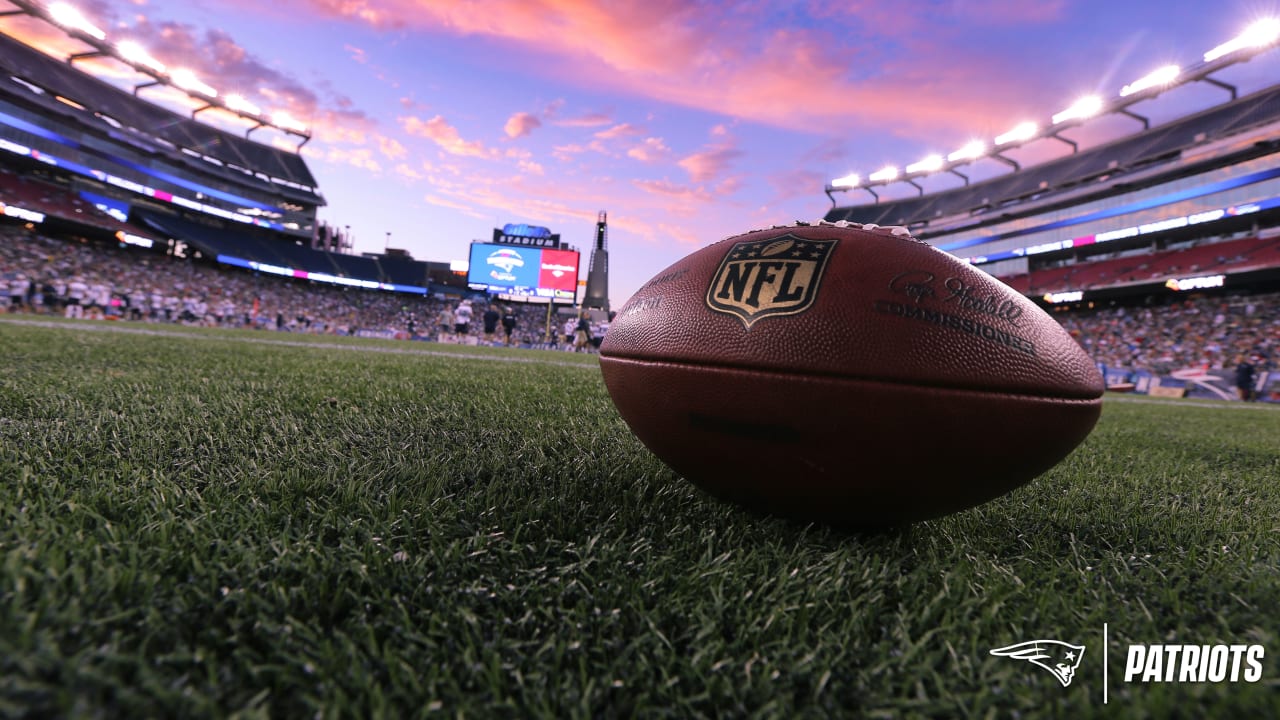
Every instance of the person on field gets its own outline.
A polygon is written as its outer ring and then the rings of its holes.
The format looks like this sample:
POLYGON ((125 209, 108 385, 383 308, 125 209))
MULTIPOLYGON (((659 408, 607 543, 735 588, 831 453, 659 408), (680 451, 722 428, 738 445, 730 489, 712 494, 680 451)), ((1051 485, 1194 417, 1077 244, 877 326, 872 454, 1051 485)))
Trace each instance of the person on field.
POLYGON ((1236 386, 1239 399, 1243 401, 1251 401, 1255 399, 1255 393, 1254 389, 1256 374, 1256 367, 1249 356, 1240 355, 1236 367, 1236 386))
POLYGON ((494 305, 490 304, 482 315, 483 322, 484 336, 485 343, 491 345, 493 344, 498 323, 501 317, 494 305))
POLYGON ((575 327, 574 338, 574 352, 590 352, 591 329, 590 320, 588 315, 585 311, 580 313, 575 327))
POLYGON ((514 310, 511 306, 505 306, 501 321, 505 336, 505 346, 512 346, 514 332, 517 324, 517 317, 514 310))
POLYGON ((454 311, 454 333, 461 338, 466 337, 469 333, 470 323, 472 316, 472 308, 469 300, 462 300, 454 311))

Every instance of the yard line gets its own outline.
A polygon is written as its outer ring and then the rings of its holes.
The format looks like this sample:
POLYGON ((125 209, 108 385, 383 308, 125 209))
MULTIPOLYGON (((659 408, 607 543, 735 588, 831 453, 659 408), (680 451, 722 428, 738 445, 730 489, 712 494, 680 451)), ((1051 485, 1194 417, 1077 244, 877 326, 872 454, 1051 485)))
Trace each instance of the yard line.
MULTIPOLYGON (((379 345, 360 345, 236 336, 232 335, 214 335, 184 331, 173 328, 140 327, 114 322, 61 322, 0 316, 0 322, 43 328, 117 333, 161 337, 209 340, 289 347, 313 348, 434 357, 454 358, 592 369, 598 369, 598 365, 591 363, 571 362, 563 360, 456 352, 420 349, 412 347, 390 347, 379 345)), ((558 351, 544 351, 550 355, 558 351)))

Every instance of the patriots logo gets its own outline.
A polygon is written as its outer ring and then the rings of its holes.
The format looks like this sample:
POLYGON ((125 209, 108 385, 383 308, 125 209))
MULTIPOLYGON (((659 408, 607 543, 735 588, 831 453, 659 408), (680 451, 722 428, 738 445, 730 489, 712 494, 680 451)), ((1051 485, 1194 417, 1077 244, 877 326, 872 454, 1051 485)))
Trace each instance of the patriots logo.
POLYGON ((991 655, 1026 660, 1050 672, 1065 687, 1069 686, 1081 661, 1086 648, 1080 645, 1075 645, 1055 640, 1033 640, 990 650, 991 655))

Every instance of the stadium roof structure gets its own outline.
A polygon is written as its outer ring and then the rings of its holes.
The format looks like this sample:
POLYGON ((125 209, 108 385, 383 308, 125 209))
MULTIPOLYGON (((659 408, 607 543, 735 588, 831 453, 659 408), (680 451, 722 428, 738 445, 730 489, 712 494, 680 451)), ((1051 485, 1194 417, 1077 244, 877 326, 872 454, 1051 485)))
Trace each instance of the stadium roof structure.
POLYGON ((312 136, 299 122, 276 114, 270 117, 239 96, 222 96, 184 70, 169 70, 129 41, 106 43, 104 34, 75 13, 76 21, 55 14, 50 8, 71 7, 59 2, 47 7, 24 0, 7 0, 22 10, 5 12, 0 15, 29 14, 48 20, 94 49, 67 57, 64 63, 7 35, 0 34, 0 67, 16 78, 53 94, 48 100, 59 100, 64 106, 50 108, 66 112, 67 99, 96 115, 104 115, 120 125, 196 155, 223 167, 229 166, 274 185, 277 190, 291 189, 305 194, 310 202, 319 200, 315 178, 299 154, 249 139, 249 133, 267 125, 304 139, 298 149, 312 136), (107 56, 127 64, 151 80, 135 86, 133 94, 73 67, 80 58, 107 56), (203 103, 188 117, 137 97, 142 88, 162 84, 174 87, 203 103), (256 122, 243 136, 217 128, 197 120, 199 113, 215 107, 256 122))
POLYGON ((143 100, 119 88, 47 55, 7 35, 0 34, 0 70, 17 80, 30 91, 33 86, 39 90, 20 94, 26 101, 40 105, 43 111, 98 125, 103 132, 120 137, 119 128, 131 128, 139 132, 128 137, 131 143, 151 144, 154 151, 186 152, 202 158, 214 158, 217 162, 206 161, 197 166, 208 172, 254 177, 256 171, 264 174, 257 179, 279 191, 289 189, 304 193, 309 201, 317 201, 316 180, 300 155, 256 142, 218 129, 143 100), (170 144, 165 149, 155 145, 155 139, 170 144), (228 170, 227 166, 240 170, 239 174, 228 170))
MULTIPOLYGON (((1223 138, 1280 122, 1280 88, 1279 84, 1253 94, 1121 139, 984 181, 928 194, 855 206, 834 207, 825 215, 828 221, 846 220, 857 222, 925 228, 941 219, 981 215, 997 210, 1003 210, 1016 203, 1044 198, 1054 193, 1088 186, 1101 180, 1111 180, 1169 166, 1182 159, 1186 151, 1223 138)), ((1247 144, 1236 152, 1254 155, 1270 154, 1280 150, 1280 136, 1273 136, 1271 140, 1247 144)))
POLYGON ((1268 18, 1254 23, 1244 33, 1204 53, 1202 61, 1190 67, 1165 66, 1125 86, 1113 98, 1085 97, 1053 116, 1048 123, 1024 122, 988 142, 975 141, 946 156, 934 155, 900 169, 889 165, 864 177, 854 173, 831 181, 824 189, 833 206, 826 218, 883 224, 922 225, 937 218, 995 208, 1011 200, 1079 184, 1100 175, 1113 175, 1139 168, 1186 147, 1280 119, 1280 84, 1241 99, 1236 88, 1211 75, 1276 47, 1280 40, 1280 20, 1268 18), (1231 101, 1208 111, 1152 128, 1150 120, 1130 108, 1137 103, 1155 98, 1172 88, 1200 81, 1228 90, 1231 101), (1090 150, 1081 150, 1078 143, 1060 134, 1104 114, 1126 115, 1143 123, 1141 132, 1090 150), (1072 154, 1025 169, 1003 153, 1047 138, 1070 145, 1072 154), (976 183, 957 169, 984 159, 993 159, 1012 167, 1012 172, 976 183), (927 194, 917 179, 946 172, 963 179, 964 186, 927 194), (883 201, 874 188, 897 183, 912 185, 919 193, 915 197, 883 201), (839 208, 833 193, 863 190, 875 199, 869 204, 839 208))
POLYGON ((281 111, 268 114, 251 102, 238 95, 221 95, 216 89, 200 80, 189 69, 181 68, 170 69, 162 62, 153 57, 134 40, 111 42, 107 40, 105 31, 95 25, 73 6, 61 1, 48 4, 19 0, 6 0, 20 10, 0 14, 27 14, 44 20, 62 29, 69 35, 91 46, 94 50, 70 55, 68 62, 91 57, 110 57, 130 66, 136 71, 154 79, 135 87, 135 95, 140 88, 160 84, 167 85, 178 89, 204 104, 194 114, 216 107, 257 123, 246 132, 246 137, 256 129, 269 126, 302 138, 299 148, 311 139, 311 134, 304 124, 281 111))

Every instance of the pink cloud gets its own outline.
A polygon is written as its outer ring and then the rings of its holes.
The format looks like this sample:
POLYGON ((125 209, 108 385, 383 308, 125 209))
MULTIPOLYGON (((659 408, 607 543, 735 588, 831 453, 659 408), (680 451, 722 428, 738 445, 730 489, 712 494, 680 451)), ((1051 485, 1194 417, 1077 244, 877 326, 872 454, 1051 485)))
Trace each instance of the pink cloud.
POLYGON ((375 173, 380 173, 382 168, 378 161, 374 159, 372 151, 367 148, 346 148, 331 146, 326 149, 323 159, 329 163, 348 165, 363 170, 375 173))
POLYGON ((943 129, 988 127, 1008 105, 1026 101, 1027 89, 1009 81, 981 95, 968 90, 996 68, 984 67, 984 55, 966 48, 964 40, 934 27, 937 18, 1003 24, 1050 21, 1065 13, 1066 0, 1024 4, 1015 0, 975 0, 931 5, 928 52, 919 52, 924 12, 916 19, 892 3, 852 0, 846 8, 811 2, 806 10, 827 21, 814 28, 777 29, 763 4, 743 5, 727 15, 723 6, 668 0, 494 0, 466 3, 443 3, 421 0, 285 0, 306 5, 321 16, 352 18, 384 30, 411 30, 489 38, 533 51, 538 59, 528 70, 574 83, 793 129, 828 132, 835 123, 898 123, 904 135, 918 135, 943 129))
POLYGON ((662 138, 656 137, 648 137, 641 143, 627 150, 627 156, 645 163, 651 163, 667 158, 671 153, 671 149, 667 146, 662 138))
POLYGON ((517 112, 508 118, 504 126, 504 131, 509 138, 517 138, 527 136, 535 129, 542 125, 541 120, 533 114, 526 112, 517 112))
POLYGON ((629 123, 621 123, 604 130, 594 133, 594 137, 602 139, 612 139, 621 137, 632 136, 643 134, 643 130, 629 123))
POLYGON ((415 116, 400 117, 399 121, 403 130, 411 135, 429 139, 446 152, 453 155, 480 157, 488 157, 491 153, 478 141, 467 141, 461 138, 459 131, 440 115, 436 115, 429 120, 424 121, 415 116))
POLYGON ((379 135, 377 138, 379 149, 385 157, 392 159, 400 159, 406 156, 408 152, 404 145, 397 140, 390 137, 379 135))
POLYGON ((712 199, 712 194, 702 189, 676 184, 664 179, 665 180, 634 180, 633 184, 646 192, 679 200, 705 202, 712 199))
POLYGON ((612 116, 607 113, 597 112, 593 112, 571 118, 556 120, 554 124, 563 127, 598 127, 607 125, 613 122, 612 116))
POLYGON ((743 155, 741 151, 729 145, 722 145, 690 155, 680 160, 677 164, 688 172, 692 181, 701 183, 715 179, 724 173, 735 159, 743 155))
POLYGON ((392 169, 396 174, 411 180, 421 180, 426 177, 421 172, 404 163, 399 163, 392 169))

